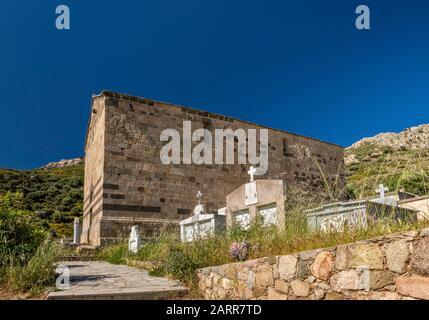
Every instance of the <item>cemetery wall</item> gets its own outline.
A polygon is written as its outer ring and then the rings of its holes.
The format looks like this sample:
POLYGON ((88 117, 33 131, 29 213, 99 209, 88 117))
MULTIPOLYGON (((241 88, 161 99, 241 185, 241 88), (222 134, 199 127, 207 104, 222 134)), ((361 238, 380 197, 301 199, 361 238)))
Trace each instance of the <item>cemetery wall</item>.
POLYGON ((198 270, 199 288, 202 294, 208 299, 257 299, 286 300, 305 299, 320 300, 324 299, 331 300, 356 299, 361 300, 392 300, 429 299, 429 228, 418 231, 414 231, 394 234, 331 248, 320 249, 283 256, 269 257, 198 270))
MULTIPOLYGON (((89 238, 95 244, 127 237, 132 225, 138 225, 142 236, 151 234, 166 225, 176 224, 181 220, 189 217, 196 203, 195 195, 199 189, 204 194, 203 201, 209 212, 225 206, 225 196, 249 180, 247 172, 250 165, 199 165, 193 164, 163 165, 160 160, 160 151, 165 142, 160 141, 161 132, 165 129, 175 129, 182 135, 183 121, 192 121, 192 131, 199 128, 208 129, 214 136, 214 129, 260 129, 265 127, 224 116, 171 104, 109 92, 104 92, 98 96, 93 97, 93 109, 102 108, 97 114, 104 114, 103 125, 96 125, 97 119, 92 115, 90 123, 89 134, 100 138, 96 141, 87 138, 86 147, 84 224, 92 234, 89 238), (97 194, 96 198, 91 198, 90 194, 97 194), (99 214, 100 219, 96 218, 94 212, 99 214)), ((292 146, 303 145, 310 149, 320 164, 329 183, 339 182, 340 189, 344 186, 343 147, 302 136, 278 130, 267 128, 269 132, 269 168, 263 179, 284 179, 288 184, 307 183, 316 190, 324 189, 324 180, 316 165, 312 159, 299 156, 292 146)))

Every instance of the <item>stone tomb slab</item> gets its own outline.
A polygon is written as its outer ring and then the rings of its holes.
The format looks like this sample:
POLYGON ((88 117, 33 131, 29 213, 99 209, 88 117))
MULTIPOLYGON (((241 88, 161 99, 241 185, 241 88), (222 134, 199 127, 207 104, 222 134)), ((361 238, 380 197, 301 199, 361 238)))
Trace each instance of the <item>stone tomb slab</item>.
POLYGON ((73 262, 59 262, 57 267, 61 269, 68 268, 70 275, 70 288, 60 291, 49 292, 48 300, 146 300, 167 299, 185 295, 188 291, 187 287, 182 286, 179 282, 163 278, 149 276, 147 271, 123 265, 114 265, 106 262, 94 261, 77 261, 73 262))
POLYGON ((181 242, 190 242, 199 239, 205 238, 224 231, 225 229, 225 221, 226 217, 224 215, 214 214, 196 214, 180 222, 181 242))

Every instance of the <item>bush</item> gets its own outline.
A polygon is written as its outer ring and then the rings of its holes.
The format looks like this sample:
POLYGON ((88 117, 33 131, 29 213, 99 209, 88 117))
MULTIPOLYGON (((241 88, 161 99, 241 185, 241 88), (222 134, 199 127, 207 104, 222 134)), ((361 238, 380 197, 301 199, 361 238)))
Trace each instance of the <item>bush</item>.
POLYGON ((14 291, 21 291, 25 292, 29 291, 33 295, 37 295, 41 293, 45 287, 51 284, 55 281, 55 265, 59 252, 59 246, 55 243, 46 240, 37 250, 28 262, 27 264, 23 265, 11 266, 7 268, 4 277, 5 277, 6 287, 14 291))
POLYGON ((115 244, 104 248, 103 249, 99 254, 102 259, 110 263, 115 264, 121 264, 125 263, 128 256, 129 255, 128 246, 126 242, 122 242, 122 243, 115 244))
POLYGON ((32 257, 47 235, 46 231, 38 225, 33 214, 20 210, 7 209, 0 207, 0 268, 11 264, 18 265, 23 265, 32 257))

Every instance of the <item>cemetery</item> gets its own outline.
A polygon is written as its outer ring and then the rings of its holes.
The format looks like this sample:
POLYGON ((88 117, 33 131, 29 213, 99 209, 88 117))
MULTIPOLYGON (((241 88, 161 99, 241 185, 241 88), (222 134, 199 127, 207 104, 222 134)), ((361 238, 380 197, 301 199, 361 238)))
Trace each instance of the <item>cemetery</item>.
MULTIPOLYGON (((414 231, 419 226, 425 226, 424 220, 419 218, 419 212, 426 210, 422 204, 428 197, 418 197, 403 191, 391 192, 382 184, 373 192, 378 194, 362 199, 325 203, 320 206, 305 210, 299 226, 290 216, 296 213, 287 211, 289 198, 287 186, 283 180, 255 178, 255 169, 251 166, 248 171, 249 180, 226 196, 226 206, 210 213, 204 205, 208 200, 199 190, 194 197, 195 206, 191 216, 179 222, 180 230, 157 242, 146 243, 141 240, 137 225, 131 229, 128 244, 129 259, 145 261, 144 267, 149 270, 163 271, 186 284, 197 284, 200 294, 209 299, 335 299, 340 297, 346 299, 399 299, 408 295, 410 282, 420 280, 421 272, 415 272, 412 279, 403 275, 412 254, 411 244, 419 245, 427 240, 428 230, 414 231), (385 237, 380 225, 389 227, 390 231, 399 233, 385 237), (398 281, 397 291, 385 291, 384 287, 398 281), (172 256, 160 255, 168 247, 172 256), (149 262, 154 259, 158 261, 153 270, 149 262), (186 264, 188 258, 200 268, 186 264), (396 253, 404 256, 403 260, 397 261, 396 253), (354 229, 362 230, 355 234, 354 229), (181 243, 174 242, 178 237, 181 243)), ((409 269, 420 262, 412 258, 409 269)), ((410 296, 427 297, 423 294, 412 292, 410 296)))

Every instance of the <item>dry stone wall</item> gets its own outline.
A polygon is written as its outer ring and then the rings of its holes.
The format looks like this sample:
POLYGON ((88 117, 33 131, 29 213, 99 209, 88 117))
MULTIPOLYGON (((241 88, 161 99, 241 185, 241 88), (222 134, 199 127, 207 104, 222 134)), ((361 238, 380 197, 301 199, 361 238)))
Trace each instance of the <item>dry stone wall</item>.
POLYGON ((429 228, 418 231, 399 233, 331 248, 319 249, 283 256, 269 257, 214 267, 205 268, 198 270, 199 288, 202 294, 208 299, 249 299, 290 300, 303 299, 320 300, 324 299, 331 300, 347 299, 368 300, 392 300, 429 299, 429 228))

